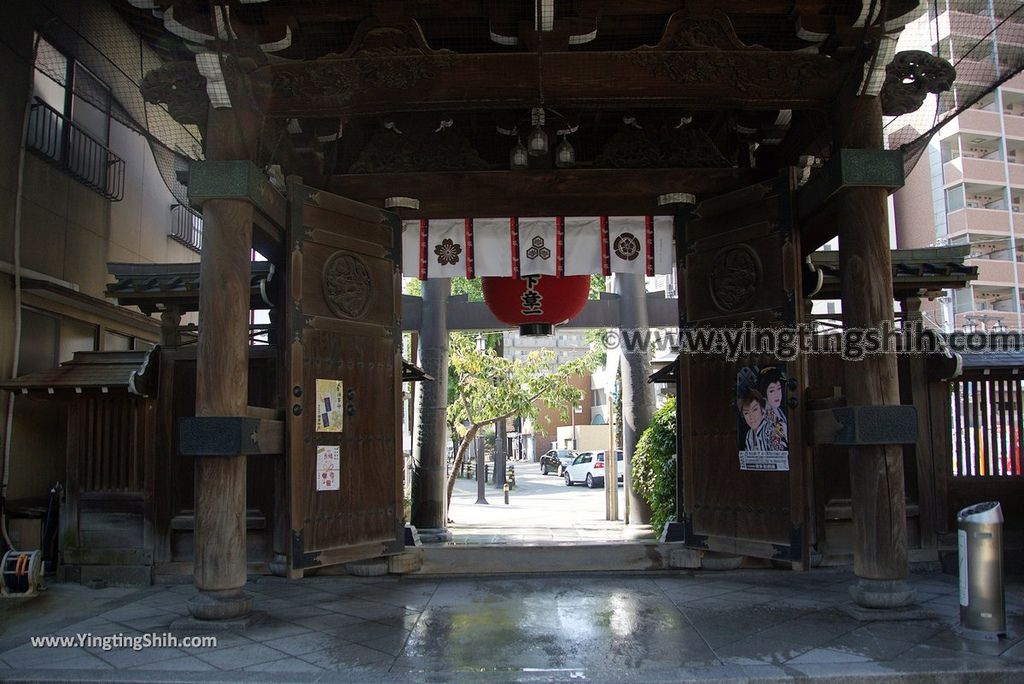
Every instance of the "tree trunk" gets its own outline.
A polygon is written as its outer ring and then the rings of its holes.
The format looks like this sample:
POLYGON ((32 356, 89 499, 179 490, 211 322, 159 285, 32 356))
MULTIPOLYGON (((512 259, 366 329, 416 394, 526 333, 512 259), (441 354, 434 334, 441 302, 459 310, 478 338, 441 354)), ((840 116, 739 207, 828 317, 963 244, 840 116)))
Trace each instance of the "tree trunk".
POLYGON ((470 445, 473 441, 480 428, 486 423, 472 425, 469 429, 459 445, 451 470, 448 474, 447 485, 447 494, 446 501, 449 506, 453 492, 457 475, 470 445))

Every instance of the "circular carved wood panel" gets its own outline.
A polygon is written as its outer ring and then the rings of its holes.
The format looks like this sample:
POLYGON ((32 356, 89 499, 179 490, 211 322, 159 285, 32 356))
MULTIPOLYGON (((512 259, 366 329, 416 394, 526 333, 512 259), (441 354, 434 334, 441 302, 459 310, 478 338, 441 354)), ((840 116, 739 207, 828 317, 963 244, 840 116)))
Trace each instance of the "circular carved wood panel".
POLYGON ((357 256, 349 253, 335 252, 327 261, 324 267, 322 277, 323 292, 326 303, 333 313, 339 317, 360 318, 365 314, 373 289, 372 279, 368 268, 363 260, 357 256))

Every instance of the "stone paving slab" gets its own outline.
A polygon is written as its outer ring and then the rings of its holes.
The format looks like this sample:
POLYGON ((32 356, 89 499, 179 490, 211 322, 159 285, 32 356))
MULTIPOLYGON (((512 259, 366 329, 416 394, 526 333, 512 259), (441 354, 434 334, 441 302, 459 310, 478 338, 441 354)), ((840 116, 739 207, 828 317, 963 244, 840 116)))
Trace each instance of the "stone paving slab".
POLYGON ((966 641, 951 630, 957 623, 956 579, 935 572, 915 573, 909 579, 938 611, 929 619, 875 622, 858 621, 841 612, 854 577, 848 569, 818 569, 805 574, 785 570, 681 571, 655 573, 508 576, 486 578, 314 577, 296 581, 257 576, 247 585, 267 619, 245 630, 210 633, 220 640, 216 648, 184 647, 138 650, 100 647, 32 648, 29 636, 90 634, 138 636, 169 631, 193 589, 179 584, 106 594, 77 585, 54 585, 38 603, 0 604, 0 681, 391 681, 518 682, 587 680, 617 682, 696 681, 786 681, 1013 682, 1024 682, 1024 593, 1011 581, 1007 604, 1011 637, 997 642, 966 641))

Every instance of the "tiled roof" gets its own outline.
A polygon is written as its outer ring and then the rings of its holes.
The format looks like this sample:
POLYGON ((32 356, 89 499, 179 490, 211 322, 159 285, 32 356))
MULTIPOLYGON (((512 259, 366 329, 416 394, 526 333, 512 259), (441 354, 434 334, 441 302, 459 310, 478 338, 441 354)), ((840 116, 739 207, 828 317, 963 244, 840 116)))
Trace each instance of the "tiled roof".
MULTIPOLYGON (((108 263, 108 271, 117 279, 107 287, 106 296, 117 300, 120 305, 136 305, 147 315, 165 309, 172 304, 178 306, 181 312, 199 311, 200 263, 190 263, 156 264, 108 263)), ((270 309, 269 300, 272 296, 270 289, 275 267, 267 261, 253 261, 250 268, 251 307, 255 309, 270 309)))
POLYGON ((148 351, 88 352, 76 352, 72 359, 55 368, 35 372, 0 382, 0 389, 30 394, 38 392, 50 394, 70 392, 124 390, 142 396, 152 396, 156 388, 158 348, 148 351))
MULTIPOLYGON (((915 249, 901 249, 891 250, 894 299, 938 293, 946 289, 956 289, 964 287, 978 276, 978 267, 963 263, 970 252, 970 245, 915 249)), ((839 298, 840 285, 839 274, 839 251, 820 251, 811 254, 811 261, 814 267, 821 270, 823 275, 821 288, 814 295, 815 299, 839 298)), ((814 276, 809 270, 804 282, 810 284, 805 290, 810 293, 814 287, 814 276)))

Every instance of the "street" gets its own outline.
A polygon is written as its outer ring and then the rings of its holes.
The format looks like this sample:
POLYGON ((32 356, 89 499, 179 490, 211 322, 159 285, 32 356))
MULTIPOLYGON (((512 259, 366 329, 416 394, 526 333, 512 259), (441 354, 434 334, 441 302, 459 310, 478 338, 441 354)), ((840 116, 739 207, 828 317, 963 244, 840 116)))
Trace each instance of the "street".
POLYGON ((539 464, 528 462, 510 462, 515 468, 517 486, 509 493, 509 505, 505 504, 502 490, 488 483, 485 495, 488 505, 478 505, 476 480, 457 479, 448 515, 451 522, 449 527, 457 544, 529 544, 616 541, 654 536, 646 526, 626 528, 622 521, 624 510, 624 491, 621 483, 618 488, 619 504, 619 521, 607 521, 605 513, 605 490, 601 488, 589 489, 584 485, 565 486, 564 479, 553 474, 547 476, 541 475, 539 464))

